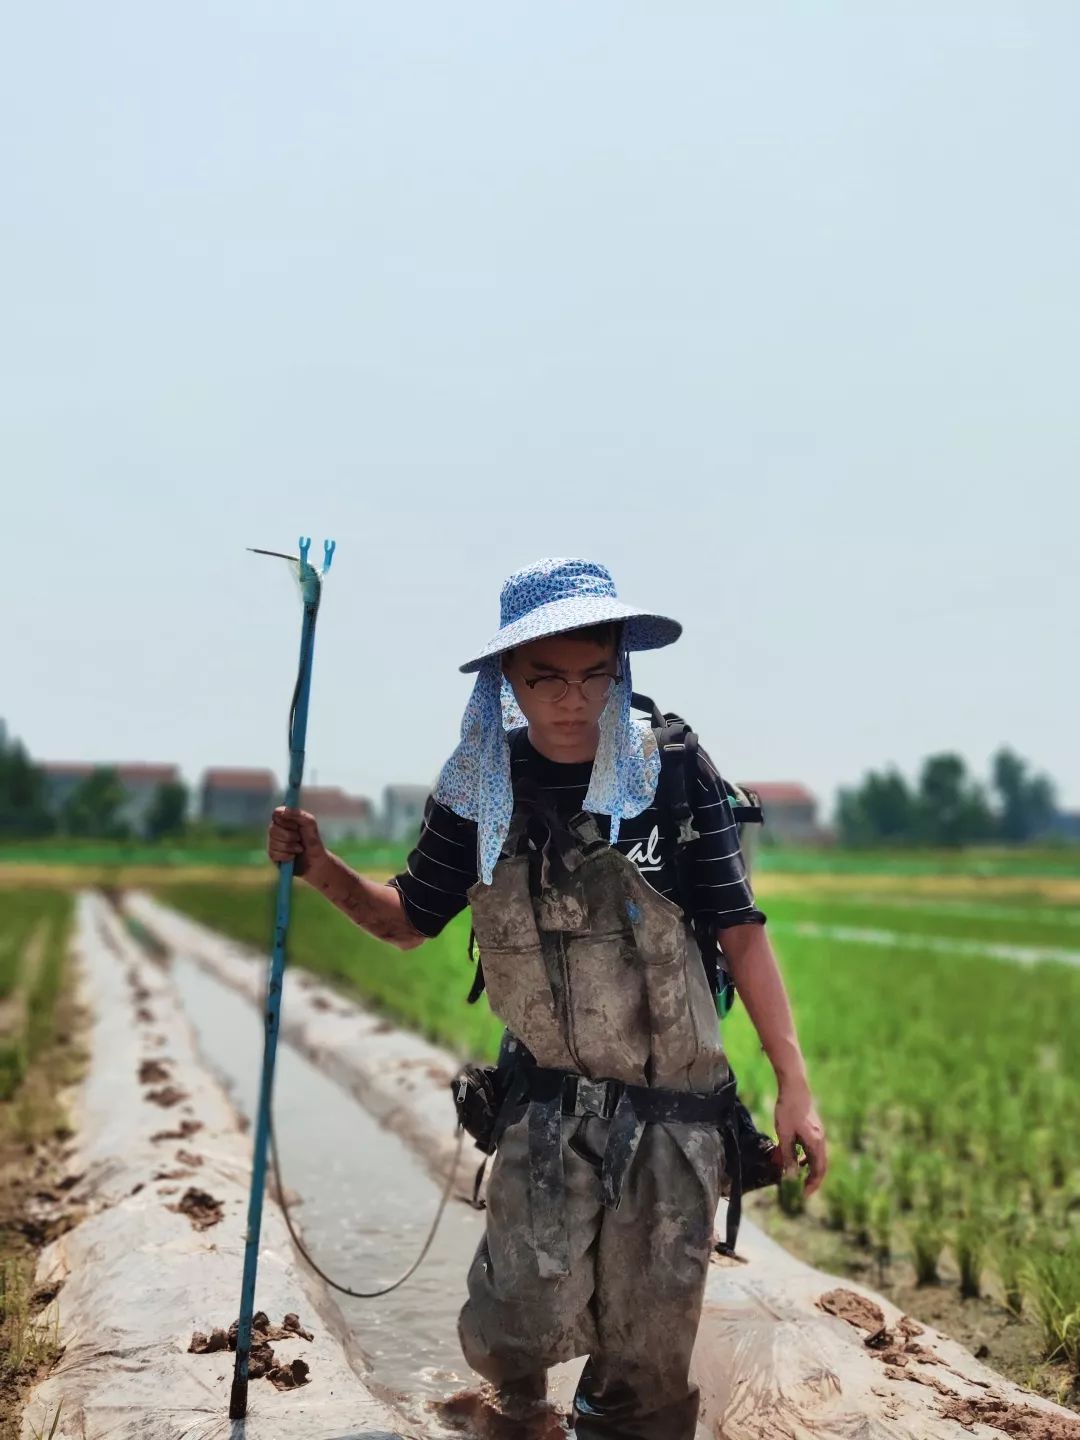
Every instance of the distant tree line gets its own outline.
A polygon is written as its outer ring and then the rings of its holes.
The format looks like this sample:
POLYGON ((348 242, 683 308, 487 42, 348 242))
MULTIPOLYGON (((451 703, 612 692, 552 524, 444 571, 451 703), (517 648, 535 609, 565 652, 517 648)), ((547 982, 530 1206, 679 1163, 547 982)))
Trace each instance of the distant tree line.
POLYGON ((914 786, 897 769, 868 773, 858 787, 839 791, 836 825, 841 843, 848 846, 907 845, 953 847, 994 841, 1022 845, 1049 833, 1057 811, 1054 785, 1046 775, 1032 774, 1026 761, 1006 747, 993 756, 989 787, 970 775, 962 757, 954 753, 933 754, 924 761, 914 786))
MULTIPOLYGON (((113 839, 129 839, 133 830, 126 816, 127 796, 115 768, 97 767, 78 783, 57 813, 50 804, 45 772, 34 764, 19 741, 0 741, 0 833, 16 837, 38 837, 58 833, 74 836, 113 839)), ((139 836, 153 840, 182 833, 186 826, 188 790, 181 782, 166 782, 156 788, 139 829, 139 836)))

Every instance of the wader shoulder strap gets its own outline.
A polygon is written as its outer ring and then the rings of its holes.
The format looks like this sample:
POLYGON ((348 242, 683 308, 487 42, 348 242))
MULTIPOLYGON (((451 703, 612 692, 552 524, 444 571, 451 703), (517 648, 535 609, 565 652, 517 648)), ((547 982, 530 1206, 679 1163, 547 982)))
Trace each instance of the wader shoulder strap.
POLYGON ((467 1004, 475 1004, 479 999, 485 988, 482 960, 476 944, 475 930, 471 927, 468 941, 467 954, 470 963, 475 963, 475 972, 473 982, 467 997, 467 1004))

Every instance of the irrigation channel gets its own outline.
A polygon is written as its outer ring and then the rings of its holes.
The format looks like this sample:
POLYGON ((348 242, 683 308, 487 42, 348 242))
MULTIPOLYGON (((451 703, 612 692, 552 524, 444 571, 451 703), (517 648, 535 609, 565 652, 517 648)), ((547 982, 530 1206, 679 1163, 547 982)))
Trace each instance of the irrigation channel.
MULTIPOLYGON (((439 1198, 437 1187, 401 1141, 287 1043, 280 1048, 275 1086, 275 1118, 284 1184, 302 1203, 293 1202, 293 1218, 320 1267, 351 1288, 372 1290, 395 1279, 414 1259, 426 1235, 439 1198)), ((482 1228, 482 1218, 462 1203, 448 1205, 431 1251, 414 1277, 388 1296, 364 1301, 334 1296, 382 1388, 396 1397, 431 1398, 443 1396, 470 1379, 456 1341, 455 1319, 463 1296, 463 1277, 482 1228)), ((262 1025, 254 1009, 188 958, 177 956, 172 965, 173 978, 196 1032, 201 1055, 225 1086, 238 1111, 249 1121, 253 1118, 262 1050, 262 1025)))

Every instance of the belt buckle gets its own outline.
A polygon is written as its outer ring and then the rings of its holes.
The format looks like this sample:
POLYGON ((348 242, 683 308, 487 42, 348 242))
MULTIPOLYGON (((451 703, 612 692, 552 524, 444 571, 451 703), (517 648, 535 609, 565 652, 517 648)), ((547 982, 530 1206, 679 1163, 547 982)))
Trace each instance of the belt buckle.
POLYGON ((607 1082, 591 1080, 587 1077, 579 1075, 577 1079, 575 1099, 575 1113, 580 1116, 593 1114, 599 1118, 610 1118, 609 1099, 609 1087, 607 1082))

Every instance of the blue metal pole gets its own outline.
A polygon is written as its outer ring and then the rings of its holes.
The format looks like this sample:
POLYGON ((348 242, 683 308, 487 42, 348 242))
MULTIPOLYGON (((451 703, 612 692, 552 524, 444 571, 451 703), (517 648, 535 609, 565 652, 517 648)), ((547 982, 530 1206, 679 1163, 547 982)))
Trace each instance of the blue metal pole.
MULTIPOLYGON (((230 1401, 230 1420, 246 1416, 249 1362, 266 1169, 270 1115, 279 1027, 287 932, 290 918, 293 860, 287 860, 279 865, 275 927, 266 996, 264 1051, 254 1137, 253 1170, 249 1200, 241 1300, 233 1380, 230 1401)), ((304 605, 298 674, 290 716, 289 743, 289 779, 284 802, 294 809, 299 803, 304 764, 315 627, 321 593, 321 574, 307 563, 311 539, 300 539, 299 573, 304 605)), ((333 541, 325 542, 323 575, 329 569, 335 546, 333 541)))

